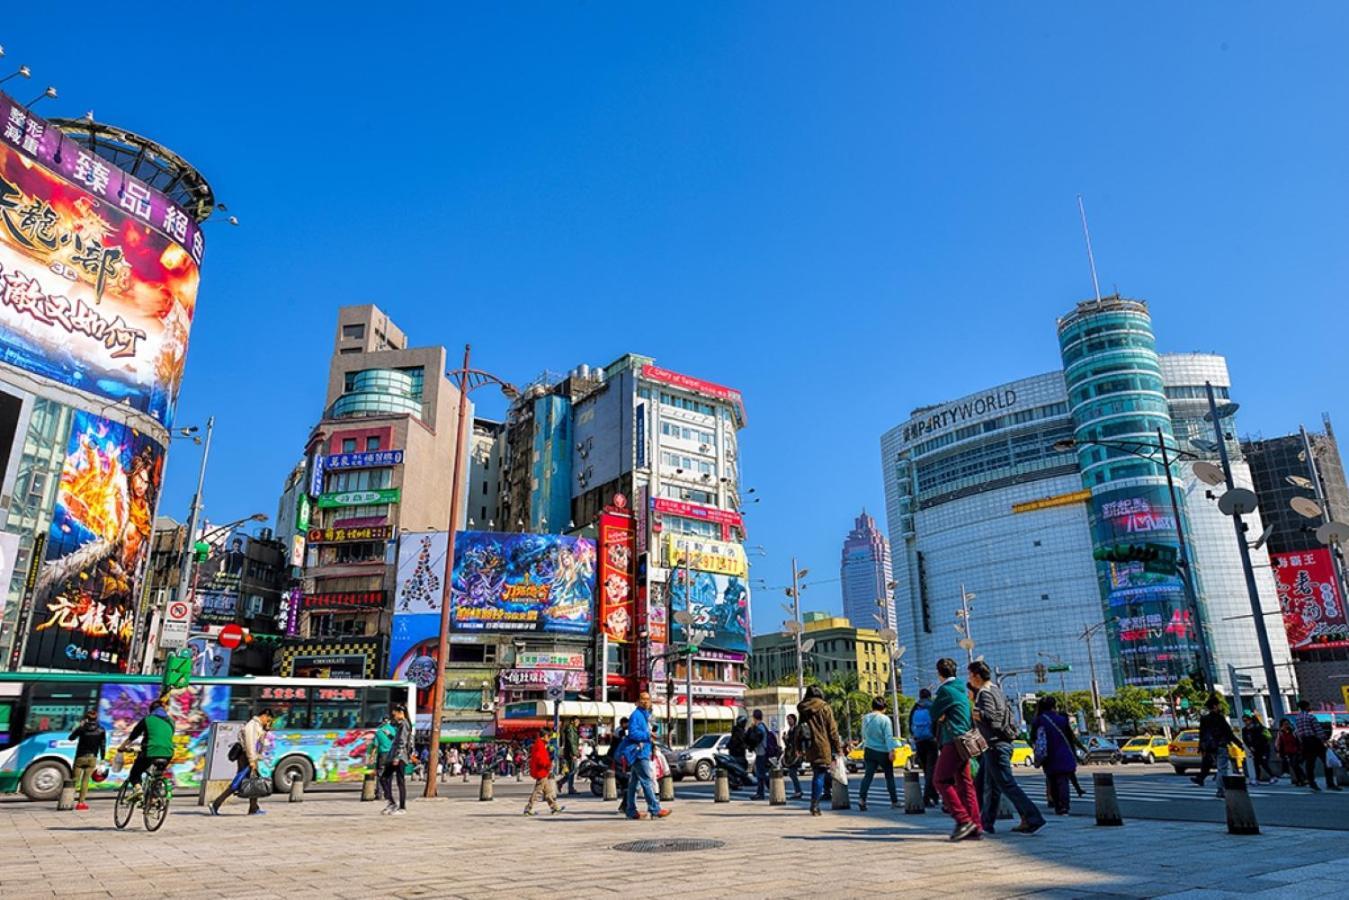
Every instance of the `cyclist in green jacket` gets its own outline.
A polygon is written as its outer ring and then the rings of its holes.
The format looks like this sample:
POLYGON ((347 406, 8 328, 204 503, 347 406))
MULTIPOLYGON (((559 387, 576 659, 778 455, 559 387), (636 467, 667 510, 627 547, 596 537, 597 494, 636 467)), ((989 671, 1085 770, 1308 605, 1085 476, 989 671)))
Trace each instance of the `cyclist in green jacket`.
POLYGON ((141 779, 154 763, 163 763, 166 767, 172 760, 175 752, 174 741, 174 723, 167 710, 169 695, 165 693, 155 701, 147 714, 134 728, 119 748, 119 752, 125 752, 137 738, 142 738, 142 747, 127 777, 127 782, 133 785, 133 800, 139 800, 141 789, 141 779))

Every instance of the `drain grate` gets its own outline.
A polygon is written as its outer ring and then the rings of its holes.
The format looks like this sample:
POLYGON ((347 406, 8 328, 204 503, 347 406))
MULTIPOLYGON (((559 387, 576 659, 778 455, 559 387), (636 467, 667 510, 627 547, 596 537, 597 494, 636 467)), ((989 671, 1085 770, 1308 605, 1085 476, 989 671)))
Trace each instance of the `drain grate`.
POLYGON ((666 853, 695 851, 713 849, 724 846, 724 842, 716 840, 704 839, 672 838, 668 839, 641 840, 628 842, 615 845, 612 849, 625 852, 644 853, 666 853))

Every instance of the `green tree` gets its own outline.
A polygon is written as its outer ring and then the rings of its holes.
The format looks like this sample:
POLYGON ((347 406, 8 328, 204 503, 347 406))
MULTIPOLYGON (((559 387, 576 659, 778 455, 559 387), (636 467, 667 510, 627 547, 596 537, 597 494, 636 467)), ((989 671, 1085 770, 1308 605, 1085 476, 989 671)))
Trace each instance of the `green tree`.
POLYGON ((1130 686, 1123 686, 1113 696, 1104 698, 1102 704, 1104 715, 1107 721, 1116 726, 1131 726, 1135 734, 1142 731, 1142 723, 1153 716, 1155 710, 1150 692, 1142 688, 1130 686))

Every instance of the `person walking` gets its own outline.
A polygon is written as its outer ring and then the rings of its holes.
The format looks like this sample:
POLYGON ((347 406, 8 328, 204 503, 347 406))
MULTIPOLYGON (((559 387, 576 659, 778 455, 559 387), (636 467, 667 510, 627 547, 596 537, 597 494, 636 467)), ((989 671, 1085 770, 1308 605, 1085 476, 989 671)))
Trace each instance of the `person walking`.
POLYGON ((1069 776, 1076 772, 1077 760, 1074 751, 1074 739, 1067 717, 1058 711, 1056 698, 1051 695, 1041 698, 1037 707, 1037 714, 1030 731, 1030 741, 1035 750, 1035 757, 1045 774, 1049 800, 1057 815, 1066 815, 1070 812, 1069 776))
POLYGON ((81 721, 68 736, 68 740, 76 741, 74 776, 78 793, 75 811, 85 811, 89 809, 86 800, 90 777, 98 766, 106 751, 106 732, 99 723, 97 709, 91 707, 85 713, 81 721))
POLYGON ((576 773, 580 760, 580 746, 579 719, 573 717, 564 726, 561 737, 561 753, 564 777, 561 783, 567 787, 567 796, 573 796, 577 794, 574 784, 576 773))
POLYGON ((755 753, 754 771, 756 782, 756 791, 752 799, 757 800, 765 799, 768 786, 770 763, 770 735, 769 730, 763 720, 764 716, 761 709, 755 709, 752 714, 753 722, 746 735, 746 747, 755 753))
POLYGON ((381 777, 396 730, 391 723, 391 718, 387 715, 381 718, 381 722, 374 732, 374 755, 373 770, 376 776, 375 787, 376 799, 384 799, 387 803, 391 798, 383 794, 383 785, 381 777))
POLYGON ((784 758, 784 766, 793 786, 793 792, 792 799, 800 800, 803 796, 799 780, 798 770, 800 763, 800 756, 797 750, 796 732, 798 719, 796 714, 788 714, 786 718, 788 727, 782 743, 785 749, 784 758))
POLYGON ((1292 786, 1303 786, 1305 782, 1301 762, 1300 744, 1294 731, 1291 720, 1285 716, 1280 723, 1278 733, 1275 739, 1275 748, 1278 753, 1283 771, 1289 775, 1292 786))
POLYGON ((807 686, 804 699, 798 704, 799 725, 795 728, 798 754, 801 758, 810 764, 812 769, 810 815, 821 816, 820 799, 825 796, 830 777, 830 769, 835 756, 842 753, 842 743, 832 711, 823 697, 823 691, 817 683, 807 686))
POLYGON ((973 718, 975 725, 990 747, 980 758, 982 831, 993 834, 1002 796, 1006 796, 1020 815, 1020 823, 1010 829, 1015 833, 1034 834, 1046 825, 1045 817, 1016 781, 1011 764, 1013 744, 1018 732, 1010 705, 998 684, 993 680, 988 665, 981 660, 968 664, 969 682, 975 692, 973 718))
POLYGON ((1200 773, 1192 779, 1201 788, 1216 765, 1217 773, 1217 797, 1224 797, 1223 779, 1230 771, 1230 745, 1242 746, 1242 741, 1234 732, 1222 710, 1222 702, 1215 696, 1206 701, 1206 712, 1200 719, 1199 742, 1202 758, 1200 773))
POLYGON ((744 715, 736 717, 731 730, 727 746, 727 755, 737 762, 745 773, 747 778, 750 770, 748 760, 748 718, 744 715))
POLYGON ((879 696, 872 699, 871 711, 864 716, 861 725, 863 748, 864 773, 859 792, 859 810, 866 812, 868 792, 878 768, 883 772, 891 802, 891 808, 898 808, 899 804, 893 768, 893 747, 894 743, 893 724, 886 713, 887 705, 885 699, 879 696))
POLYGON ((402 815, 406 813, 406 788, 405 771, 408 764, 413 761, 413 732, 404 705, 395 705, 391 711, 391 726, 393 730, 390 745, 380 777, 385 795, 389 800, 381 815, 402 815), (398 800, 396 804, 393 799, 393 786, 396 781, 398 791, 398 800))
POLYGON ((935 669, 942 680, 932 704, 930 711, 937 729, 938 755, 934 776, 945 809, 956 823, 949 840, 978 839, 981 828, 981 813, 971 774, 969 761, 963 757, 957 742, 960 736, 972 729, 972 710, 965 683, 956 678, 957 668, 955 661, 949 658, 940 658, 935 669))
MULTIPOLYGON (((1299 750, 1307 784, 1315 793, 1320 791, 1316 779, 1316 766, 1319 761, 1324 768, 1326 757, 1326 745, 1320 722, 1310 712, 1310 701, 1303 700, 1298 703, 1299 712, 1293 716, 1292 727, 1299 743, 1299 750)), ((1333 790, 1341 790, 1334 784, 1329 768, 1325 768, 1325 776, 1327 788, 1333 790)))
MULTIPOLYGON (((221 806, 227 799, 238 791, 245 777, 250 776, 257 777, 265 737, 274 719, 272 710, 264 707, 246 723, 232 753, 236 761, 237 769, 236 775, 227 788, 209 806, 211 815, 219 815, 221 806)), ((248 815, 263 815, 266 811, 259 809, 258 797, 249 797, 248 815)))
POLYGON ((934 779, 935 766, 938 754, 938 744, 933 719, 931 714, 932 694, 928 688, 921 688, 919 695, 919 699, 911 710, 908 721, 910 738, 913 742, 914 751, 924 776, 924 804, 929 807, 937 805, 938 795, 934 779))
POLYGON ((1243 719, 1242 739, 1251 756, 1256 783, 1261 784, 1277 782, 1278 778, 1273 772, 1269 762, 1272 739, 1270 732, 1255 714, 1244 714, 1243 719), (1266 777, 1262 780, 1261 775, 1262 769, 1266 777))
POLYGON ((628 765, 629 775, 625 798, 626 815, 631 819, 652 818, 664 818, 670 814, 670 810, 661 808, 655 788, 651 757, 653 744, 650 721, 651 701, 649 693, 643 692, 639 695, 638 704, 628 721, 627 730, 619 756, 628 765), (636 792, 640 788, 646 801, 648 813, 643 814, 636 807, 636 792))
POLYGON ((533 806, 542 798, 549 806, 551 814, 562 812, 565 808, 558 803, 557 786, 553 776, 553 759, 549 743, 549 728, 542 728, 537 737, 532 743, 529 755, 530 774, 534 779, 534 786, 524 810, 524 816, 534 816, 533 806))

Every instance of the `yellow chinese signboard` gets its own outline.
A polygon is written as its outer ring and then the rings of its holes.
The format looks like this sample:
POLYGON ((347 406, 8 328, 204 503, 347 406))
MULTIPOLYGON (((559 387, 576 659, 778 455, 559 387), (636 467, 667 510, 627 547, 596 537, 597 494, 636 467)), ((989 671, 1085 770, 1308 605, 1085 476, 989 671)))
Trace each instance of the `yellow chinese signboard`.
POLYGON ((1012 505, 1012 513, 1022 513, 1051 508, 1072 505, 1089 501, 1092 495, 1089 489, 1047 497, 1012 505))
POLYGON ((681 534, 666 534, 665 539, 666 555, 666 565, 672 568, 686 566, 693 570, 744 577, 748 572, 747 558, 743 548, 740 544, 681 534))

